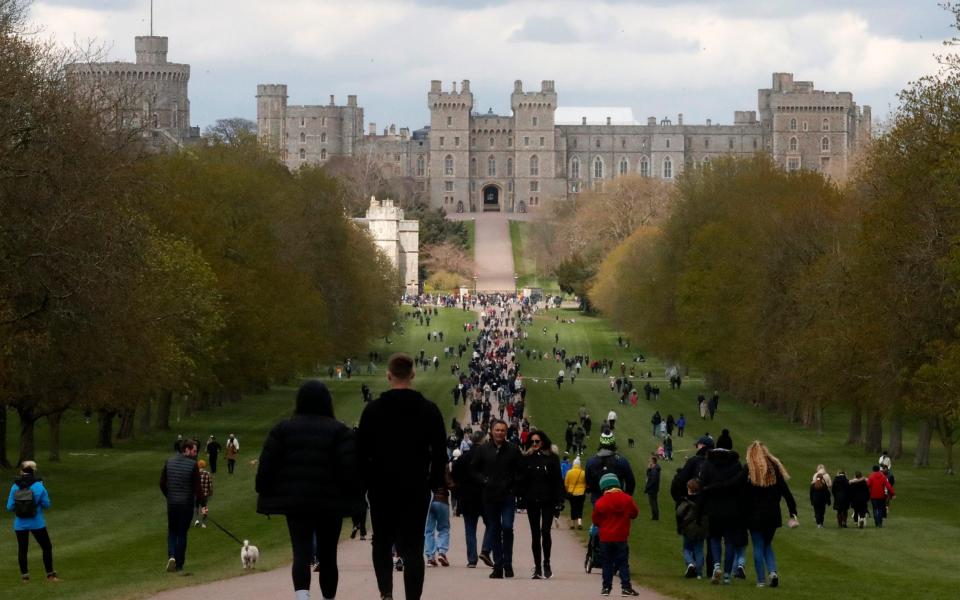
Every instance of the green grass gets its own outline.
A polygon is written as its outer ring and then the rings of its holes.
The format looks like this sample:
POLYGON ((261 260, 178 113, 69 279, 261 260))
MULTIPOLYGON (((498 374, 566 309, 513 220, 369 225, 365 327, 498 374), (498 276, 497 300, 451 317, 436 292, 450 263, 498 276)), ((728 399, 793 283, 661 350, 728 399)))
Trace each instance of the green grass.
MULTIPOLYGON (((898 495, 894 502, 890 520, 884 529, 839 530, 829 509, 826 529, 817 530, 807 488, 816 465, 823 462, 832 474, 842 466, 852 475, 853 470, 868 471, 877 457, 844 445, 848 417, 841 409, 828 410, 823 435, 789 424, 766 410, 743 404, 721 393, 720 409, 714 422, 702 422, 697 413, 696 395, 704 388, 696 373, 685 380, 681 391, 671 391, 663 376, 662 365, 656 360, 646 363, 660 383, 662 397, 655 406, 640 397, 639 407, 619 406, 605 379, 587 372, 559 392, 552 380, 560 366, 555 362, 530 360, 522 365, 528 378, 544 378, 529 385, 528 399, 534 423, 562 445, 565 420, 575 420, 581 401, 590 409, 596 428, 611 407, 618 412, 616 435, 622 453, 629 458, 638 479, 637 502, 642 512, 631 533, 631 568, 638 583, 677 598, 761 597, 772 592, 755 588, 751 548, 747 552, 747 581, 736 580, 732 588, 681 578, 683 567, 669 487, 674 472, 692 452, 695 439, 707 430, 716 437, 722 428, 729 428, 739 453, 754 439, 764 440, 792 474, 791 488, 798 505, 801 527, 795 530, 779 529, 774 542, 782 585, 773 593, 782 598, 801 598, 956 597, 960 576, 953 563, 956 545, 960 535, 960 513, 956 506, 960 483, 956 477, 945 476, 940 468, 943 449, 933 444, 930 468, 918 469, 909 464, 917 434, 907 431, 905 457, 894 464, 898 495), (649 421, 654 410, 677 417, 682 411, 688 418, 687 437, 674 439, 675 461, 663 463, 660 498, 661 521, 653 522, 642 486, 647 459, 656 446, 649 421), (627 438, 636 439, 636 449, 627 449, 627 438)), ((568 354, 585 353, 597 358, 606 357, 629 364, 634 352, 644 349, 619 350, 615 333, 603 321, 566 310, 536 319, 527 347, 550 351, 557 331, 568 354), (556 316, 576 319, 577 325, 555 321, 556 316)), ((588 455, 596 451, 596 432, 589 440, 588 455)))
MULTIPOLYGON (((255 512, 254 476, 257 469, 248 462, 258 456, 265 435, 274 424, 292 413, 295 387, 281 387, 178 420, 176 409, 171 417, 172 431, 140 435, 106 450, 94 448, 96 423, 85 424, 81 414, 69 413, 64 417, 62 463, 46 461, 48 432, 44 422, 37 430, 38 463, 51 495, 52 508, 46 515, 54 549, 55 567, 63 580, 57 586, 45 584, 39 547, 31 541, 30 567, 34 582, 20 586, 11 514, 3 511, 0 540, 0 581, 16 588, 16 597, 24 599, 49 599, 138 598, 169 588, 196 584, 240 575, 237 544, 213 526, 190 531, 186 566, 191 578, 163 573, 166 556, 166 508, 158 486, 161 465, 171 453, 173 440, 178 432, 204 440, 212 433, 223 443, 229 433, 237 433, 242 451, 235 475, 228 476, 222 454, 210 505, 211 517, 242 538, 252 539, 261 549, 261 571, 289 563, 290 553, 284 518, 269 519, 255 512)), ((393 345, 379 347, 383 359, 399 349, 442 356, 442 347, 463 340, 463 311, 445 310, 429 329, 443 331, 450 336, 445 343, 426 342, 426 328, 405 320, 406 335, 393 337, 393 345)), ((366 356, 358 357, 360 375, 348 381, 327 381, 333 392, 337 417, 354 426, 362 409, 360 386, 366 381, 375 395, 387 389, 382 364, 374 375, 366 375, 366 356)), ((419 373, 416 387, 440 404, 448 424, 454 413, 450 393, 449 361, 444 361, 440 371, 419 373)), ((11 411, 7 444, 14 456, 19 422, 11 411)), ((7 483, 16 476, 13 470, 4 470, 2 476, 7 483)))
POLYGON ((467 243, 466 250, 472 257, 475 251, 476 245, 476 223, 473 219, 462 221, 462 222, 467 232, 467 243))
POLYGON ((540 287, 547 293, 560 293, 559 286, 555 278, 543 276, 539 271, 533 253, 528 251, 527 244, 529 240, 530 222, 510 220, 509 224, 515 271, 518 276, 517 284, 518 288, 529 287, 540 287))

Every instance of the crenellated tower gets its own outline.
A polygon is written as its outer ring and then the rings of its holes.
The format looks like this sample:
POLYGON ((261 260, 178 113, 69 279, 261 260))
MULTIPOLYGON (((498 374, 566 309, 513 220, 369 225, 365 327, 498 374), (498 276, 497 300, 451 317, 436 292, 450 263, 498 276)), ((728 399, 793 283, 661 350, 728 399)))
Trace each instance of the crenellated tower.
POLYGON ((271 151, 277 153, 281 160, 288 160, 285 155, 286 143, 286 136, 287 86, 283 84, 258 84, 257 89, 257 132, 259 141, 271 151))
POLYGON ((557 107, 557 95, 553 80, 542 80, 540 91, 524 92, 522 81, 516 80, 511 98, 511 106, 513 111, 515 139, 515 198, 518 208, 521 201, 527 206, 538 206, 549 198, 565 192, 565 183, 557 184, 557 150, 555 122, 555 111, 557 107))
POLYGON ((455 212, 459 204, 465 211, 470 210, 469 170, 470 150, 470 126, 473 98, 469 80, 462 80, 459 92, 455 81, 450 91, 443 91, 439 80, 433 80, 428 95, 428 106, 431 114, 430 127, 430 197, 442 199, 441 205, 449 212, 455 212))

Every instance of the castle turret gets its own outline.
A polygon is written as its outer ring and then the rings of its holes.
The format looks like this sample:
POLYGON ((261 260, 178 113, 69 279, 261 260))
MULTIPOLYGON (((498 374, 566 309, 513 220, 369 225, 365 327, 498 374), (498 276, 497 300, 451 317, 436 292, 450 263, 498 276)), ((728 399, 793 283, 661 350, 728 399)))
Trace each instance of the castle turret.
POLYGON ((283 84, 258 84, 257 89, 257 128, 259 141, 273 152, 277 152, 282 160, 286 160, 285 152, 286 144, 286 139, 287 86, 283 84))
POLYGON ((463 210, 470 210, 469 172, 470 124, 471 112, 473 108, 473 97, 468 80, 464 80, 458 92, 454 81, 449 92, 443 92, 440 80, 433 80, 428 95, 428 104, 431 114, 430 147, 430 176, 431 198, 440 200, 440 204, 452 212, 462 205, 463 210))
POLYGON ((558 173, 562 176, 566 169, 557 168, 557 151, 555 123, 555 112, 557 105, 557 95, 553 80, 543 80, 539 91, 524 92, 522 82, 517 80, 510 98, 513 111, 516 146, 515 161, 515 197, 518 210, 521 200, 526 207, 542 205, 541 199, 559 197, 565 193, 565 181, 557 178, 558 173))

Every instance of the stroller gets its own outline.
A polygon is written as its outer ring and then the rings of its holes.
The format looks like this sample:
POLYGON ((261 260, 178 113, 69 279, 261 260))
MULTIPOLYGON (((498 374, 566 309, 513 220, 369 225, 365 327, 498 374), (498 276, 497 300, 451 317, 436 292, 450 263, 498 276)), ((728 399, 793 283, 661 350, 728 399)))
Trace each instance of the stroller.
POLYGON ((601 563, 600 552, 600 547, 599 530, 596 525, 592 525, 588 531, 589 536, 584 564, 585 573, 591 573, 594 567, 599 567, 601 563))

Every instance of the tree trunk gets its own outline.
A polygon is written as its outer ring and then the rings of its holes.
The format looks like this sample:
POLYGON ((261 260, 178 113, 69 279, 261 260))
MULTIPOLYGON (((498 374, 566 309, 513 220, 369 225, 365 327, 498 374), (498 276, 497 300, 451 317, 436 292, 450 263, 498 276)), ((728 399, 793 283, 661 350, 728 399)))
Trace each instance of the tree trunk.
POLYGON ((119 425, 117 435, 117 440, 129 439, 133 437, 135 418, 135 408, 126 410, 119 412, 119 425))
POLYGON ((49 460, 52 462, 60 462, 61 458, 60 454, 61 446, 61 424, 62 412, 56 412, 47 416, 47 420, 50 428, 50 435, 49 460))
POLYGON ((7 419, 7 406, 4 404, 0 404, 0 467, 9 468, 10 466, 6 443, 8 422, 7 419))
POLYGON ((20 420, 20 437, 19 462, 26 460, 34 460, 35 456, 35 440, 34 436, 36 419, 33 408, 17 408, 17 410, 20 420))
POLYGON ((870 453, 877 454, 883 450, 882 445, 883 428, 882 417, 878 409, 870 409, 868 412, 868 421, 867 434, 865 444, 865 452, 870 453))
POLYGON ((854 404, 851 408, 847 445, 858 445, 862 443, 862 410, 859 404, 854 404))
POLYGON ((920 423, 919 427, 917 448, 914 459, 914 466, 919 467, 925 467, 929 466, 929 459, 930 447, 933 433, 931 424, 929 419, 923 419, 920 423))
POLYGON ((903 454, 903 425, 902 414, 897 410, 892 416, 890 422, 890 434, 888 451, 892 459, 900 459, 903 454))
POLYGON ((939 417, 936 422, 938 433, 945 452, 945 470, 946 474, 951 475, 955 474, 954 467, 953 452, 954 446, 957 441, 956 436, 956 431, 949 419, 943 417, 939 417))
POLYGON ((139 431, 142 434, 150 433, 151 425, 153 397, 152 395, 146 399, 142 407, 140 416, 139 431))
POLYGON ((98 434, 97 447, 102 448, 113 448, 113 420, 116 413, 112 410, 102 409, 98 413, 98 434))
POLYGON ((170 430, 169 420, 170 416, 173 395, 172 391, 165 390, 161 392, 158 403, 157 412, 156 429, 163 431, 167 431, 170 430))

